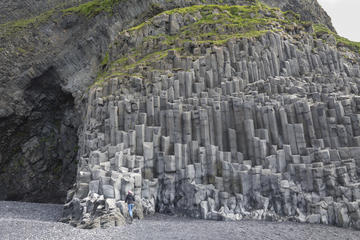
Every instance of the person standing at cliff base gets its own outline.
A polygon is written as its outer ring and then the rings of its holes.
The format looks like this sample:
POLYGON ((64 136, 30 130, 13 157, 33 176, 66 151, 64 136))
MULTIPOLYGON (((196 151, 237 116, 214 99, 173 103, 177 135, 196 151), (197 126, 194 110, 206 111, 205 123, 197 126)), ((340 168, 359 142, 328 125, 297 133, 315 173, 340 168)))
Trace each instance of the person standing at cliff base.
POLYGON ((129 190, 127 195, 125 199, 125 201, 128 205, 128 208, 129 214, 132 220, 133 218, 133 209, 135 201, 135 198, 133 193, 129 190))

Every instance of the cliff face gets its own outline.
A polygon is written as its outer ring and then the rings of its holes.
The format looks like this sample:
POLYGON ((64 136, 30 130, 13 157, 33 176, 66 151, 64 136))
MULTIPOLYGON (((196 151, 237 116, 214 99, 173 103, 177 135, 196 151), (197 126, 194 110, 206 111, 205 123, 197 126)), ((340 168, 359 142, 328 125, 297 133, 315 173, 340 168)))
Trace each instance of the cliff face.
MULTIPOLYGON (((0 199, 57 202, 64 200, 66 190, 76 181, 74 188, 69 192, 64 219, 76 225, 82 219, 87 227, 122 223, 124 194, 130 189, 134 190, 146 211, 179 211, 184 214, 207 219, 232 219, 253 218, 278 220, 284 218, 344 226, 358 226, 359 171, 358 110, 359 55, 343 46, 358 50, 357 45, 346 41, 322 26, 301 21, 296 14, 269 8, 255 1, 154 1, 108 1, 94 1, 72 8, 54 5, 42 5, 49 9, 36 17, 23 21, 20 12, 14 16, 15 22, 1 20, 4 24, 0 26, 0 84, 0 178, 2 182, 0 199)), ((275 1, 267 0, 267 4, 300 13, 302 19, 324 24, 332 28, 329 18, 316 1, 275 1)), ((75 5, 69 0, 67 7, 75 5)), ((5 1, 7 8, 11 2, 5 1)))
MULTIPOLYGON (((65 191, 74 181, 76 165, 76 139, 80 116, 78 110, 83 92, 94 80, 98 71, 98 67, 110 44, 118 33, 129 26, 139 23, 163 10, 195 4, 202 4, 202 1, 120 1, 114 0, 98 1, 72 1, 9 1, 5 0, 0 3, 0 93, 0 126, 2 130, 0 136, 0 179, 6 183, 1 186, 1 199, 9 199, 39 201, 62 201, 65 191), (69 141, 64 141, 63 136, 71 136, 69 141), (48 192, 50 197, 44 197, 43 192, 48 192), (49 111, 52 106, 57 109, 49 111)), ((321 10, 314 8, 317 12, 303 14, 304 19, 313 19, 331 27, 331 21, 323 17, 327 14, 321 10)), ((280 1, 266 1, 272 5, 288 9, 292 6, 290 2, 280 1)), ((249 1, 223 1, 230 4, 241 4, 249 1)), ((208 1, 209 5, 218 1, 208 1)))
POLYGON ((263 2, 273 7, 278 7, 285 11, 290 10, 300 14, 302 19, 307 21, 311 21, 315 23, 320 23, 326 26, 333 31, 335 31, 334 27, 332 25, 331 19, 328 15, 316 0, 287 0, 283 1, 271 0, 264 0, 263 2))
POLYGON ((259 4, 246 6, 195 6, 164 12, 137 26, 121 32, 114 40, 102 64, 103 70, 86 96, 87 102, 80 137, 80 157, 76 187, 69 193, 63 220, 84 228, 115 226, 121 224, 127 213, 124 200, 128 190, 134 191, 138 199, 138 211, 148 213, 156 212, 174 212, 197 218, 216 220, 238 220, 245 219, 290 220, 359 228, 359 170, 360 162, 359 125, 359 55, 344 48, 337 48, 335 38, 320 27, 299 20, 295 14, 288 13, 259 4))
POLYGON ((37 16, 41 14, 54 8, 59 7, 66 8, 81 4, 82 3, 88 2, 91 0, 54 0, 50 1, 28 0, 2 0, 1 4, 0 15, 0 24, 2 24, 16 20, 22 19, 26 19, 37 16))

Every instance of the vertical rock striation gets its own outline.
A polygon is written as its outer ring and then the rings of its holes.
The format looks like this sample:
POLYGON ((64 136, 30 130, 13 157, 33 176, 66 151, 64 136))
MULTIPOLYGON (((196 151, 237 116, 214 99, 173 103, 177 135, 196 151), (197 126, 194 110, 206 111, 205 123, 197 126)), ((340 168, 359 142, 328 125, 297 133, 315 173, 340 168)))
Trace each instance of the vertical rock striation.
MULTIPOLYGON (((76 138, 79 119, 78 110, 82 108, 81 97, 94 80, 102 57, 106 53, 108 46, 117 36, 119 32, 155 15, 161 11, 198 4, 247 4, 255 1, 241 0, 208 1, 196 0, 147 0, 66 0, 62 1, 56 0, 49 1, 41 0, 1 0, 0 5, 0 147, 0 182, 5 183, 0 186, 0 199, 49 202, 63 202, 65 189, 74 182, 77 153, 76 138), (45 198, 44 192, 49 194, 45 198), (37 83, 40 78, 41 84, 37 83)), ((285 9, 291 9, 300 13, 303 19, 309 19, 331 27, 331 22, 315 0, 305 11, 306 0, 297 1, 299 5, 293 5, 290 0, 283 1, 265 0, 266 3, 285 9)), ((175 17, 170 29, 175 34, 179 27, 175 17)), ((213 79, 218 81, 217 75, 213 79)))
MULTIPOLYGON (((245 219, 288 220, 360 228, 360 184, 359 180, 360 162, 360 141, 359 54, 336 47, 330 37, 325 41, 313 37, 311 24, 289 19, 287 14, 261 5, 256 7, 198 6, 164 12, 137 27, 121 32, 110 49, 108 67, 102 76, 103 82, 93 85, 86 96, 87 101, 80 137, 79 161, 76 188, 69 192, 63 220, 82 227, 104 226, 97 218, 120 212, 125 216, 124 200, 128 190, 134 191, 145 212, 175 212, 197 218, 213 220, 238 220, 245 219), (235 26, 230 25, 238 15, 242 20, 235 26), (248 24, 242 28, 243 20, 248 24)), ((119 219, 106 221, 105 226, 119 224, 119 219)))

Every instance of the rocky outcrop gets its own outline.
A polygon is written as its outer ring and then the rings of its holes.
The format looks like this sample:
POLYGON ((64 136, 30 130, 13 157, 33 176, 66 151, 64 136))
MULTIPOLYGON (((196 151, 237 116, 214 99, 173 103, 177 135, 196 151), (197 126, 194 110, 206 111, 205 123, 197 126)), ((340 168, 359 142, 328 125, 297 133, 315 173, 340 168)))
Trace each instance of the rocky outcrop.
POLYGON ((21 200, 25 199, 29 201, 42 202, 59 202, 63 201, 67 191, 74 181, 76 173, 76 159, 78 138, 77 133, 77 129, 79 122, 74 106, 74 99, 70 93, 66 93, 61 89, 58 76, 52 68, 41 76, 32 80, 30 86, 24 90, 24 101, 27 105, 24 114, 20 116, 13 115, 6 119, 0 119, 1 142, 0 143, 0 162, 1 164, 0 177, 2 184, 0 188, 1 194, 1 199, 16 200, 21 200))
MULTIPOLYGON (((311 23, 303 23, 292 11, 285 13, 246 0, 210 1, 195 0, 187 1, 137 0, 124 1, 89 1, 90 5, 64 9, 76 5, 74 1, 66 1, 66 7, 38 0, 27 12, 18 11, 10 18, 5 13, 19 2, 2 1, 0 11, 0 41, 0 182, 0 199, 48 202, 62 202, 65 198, 65 191, 76 181, 75 188, 68 192, 63 221, 85 228, 117 226, 125 223, 127 209, 123 201, 128 190, 133 190, 138 198, 136 212, 139 217, 156 212, 177 213, 197 218, 217 220, 239 220, 244 219, 289 220, 360 228, 359 154, 360 148, 358 83, 360 78, 358 54, 335 46, 336 41, 331 35, 317 40, 311 23), (231 5, 205 7, 196 5, 220 3, 231 5), (23 21, 23 15, 36 16, 23 21), (250 3, 250 7, 231 6, 250 3)), ((316 1, 284 1, 264 0, 267 4, 300 13, 302 19, 324 24, 332 29, 330 19, 316 1)), ((33 1, 20 1, 25 5, 33 1)))
POLYGON ((287 0, 283 1, 271 0, 264 0, 263 2, 273 7, 279 7, 283 10, 290 10, 300 14, 303 20, 315 22, 313 23, 320 23, 325 25, 333 31, 335 32, 335 30, 333 26, 332 27, 331 19, 316 0, 287 0))
MULTIPOLYGON (((0 129, 0 180, 4 183, 0 187, 0 199, 54 202, 61 202, 65 199, 64 191, 74 182, 77 153, 76 141, 77 129, 81 119, 82 93, 93 83, 98 71, 98 67, 110 44, 120 31, 141 22, 145 19, 151 17, 164 10, 205 3, 199 0, 185 1, 180 0, 172 1, 159 0, 145 1, 141 0, 131 1, 106 0, 60 1, 11 1, 5 0, 0 2, 0 129), (49 87, 54 90, 49 95, 56 96, 56 100, 46 95, 49 87), (48 85, 35 84, 39 82, 52 82, 48 85), (44 197, 43 191, 49 193, 48 197, 44 197), (47 111, 51 105, 55 110, 47 111)), ((323 23, 331 27, 331 23, 324 12, 315 1, 315 6, 310 12, 300 11, 303 18, 323 23)), ((285 9, 302 10, 303 7, 294 9, 290 1, 265 1, 269 4, 285 9)), ((206 3, 243 4, 249 2, 240 0, 218 1, 206 1, 206 3)))
MULTIPOLYGON (((82 216, 93 216, 91 205, 94 194, 121 207, 128 190, 133 190, 146 210, 153 208, 160 212, 184 214, 192 217, 213 220, 238 220, 245 219, 288 220, 360 228, 360 190, 359 175, 360 167, 359 96, 359 54, 336 46, 333 37, 314 39, 312 25, 300 21, 293 15, 255 4, 251 6, 197 6, 164 12, 138 26, 120 33, 110 48, 103 73, 85 96, 87 102, 80 137, 79 161, 76 188, 69 195, 69 204, 77 203, 81 210, 78 219, 67 216, 64 220, 83 227, 82 216)), ((105 204, 99 209, 106 209, 105 204)))

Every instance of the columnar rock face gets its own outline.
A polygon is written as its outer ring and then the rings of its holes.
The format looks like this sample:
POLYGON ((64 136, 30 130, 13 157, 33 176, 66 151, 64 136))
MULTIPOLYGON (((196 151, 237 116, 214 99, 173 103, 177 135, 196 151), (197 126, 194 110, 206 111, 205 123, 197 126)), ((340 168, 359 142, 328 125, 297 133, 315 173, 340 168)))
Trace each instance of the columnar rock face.
POLYGON ((84 219, 91 225, 94 218, 101 211, 117 206, 125 215, 124 201, 127 191, 132 190, 146 212, 175 212, 198 218, 213 220, 229 220, 254 219, 278 220, 287 219, 301 222, 318 223, 360 228, 360 106, 359 87, 360 75, 358 54, 342 49, 337 49, 330 38, 325 42, 310 35, 312 28, 306 29, 297 25, 274 32, 263 32, 253 37, 240 37, 232 36, 224 41, 198 41, 190 30, 189 40, 176 38, 196 23, 206 33, 219 25, 202 24, 201 20, 213 15, 217 21, 229 10, 220 7, 200 8, 166 12, 155 17, 144 24, 119 34, 110 52, 110 58, 113 62, 103 83, 92 86, 86 97, 87 103, 80 140, 80 156, 76 189, 69 194, 64 217, 75 224, 84 219), (131 55, 131 49, 138 54, 131 55))
MULTIPOLYGON (((199 4, 247 4, 256 2, 248 0, 120 0, 0 0, 0 7, 0 183, 0 200, 14 200, 63 203, 66 189, 74 183, 77 153, 77 130, 79 121, 78 110, 83 107, 81 96, 93 82, 96 77, 101 58, 106 54, 109 45, 121 31, 165 10, 199 4)), ((301 14, 302 19, 321 23, 332 28, 330 20, 316 1, 302 0, 280 0, 263 0, 268 4, 279 7, 284 10, 292 9, 301 14)), ((174 20, 170 30, 175 34, 179 27, 174 20)))

